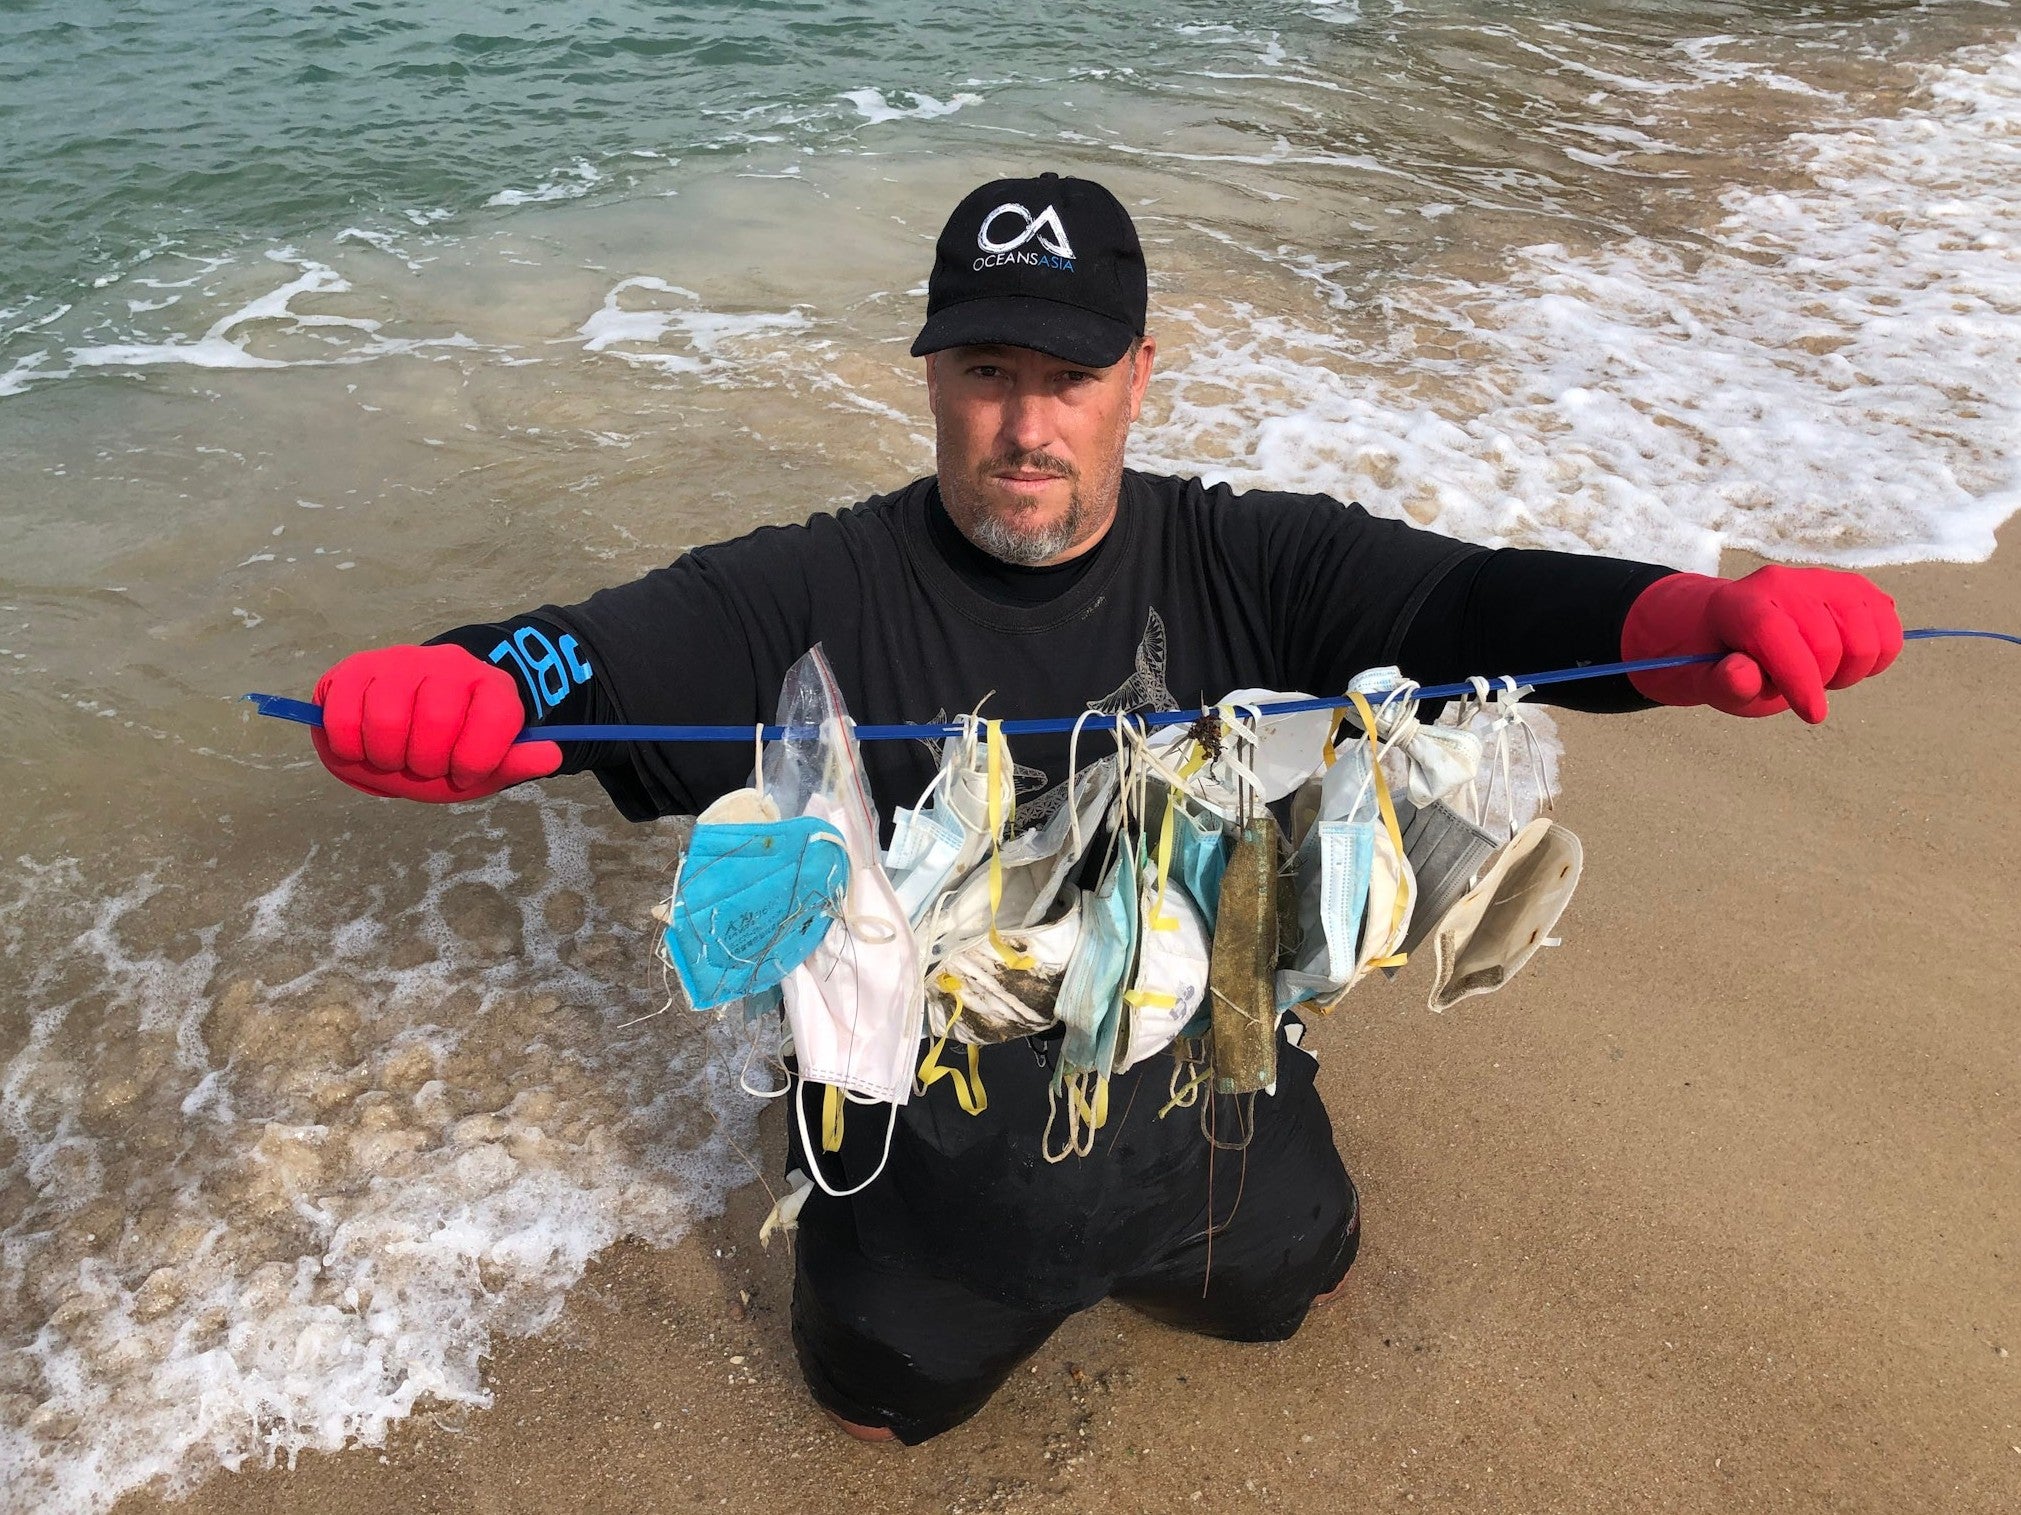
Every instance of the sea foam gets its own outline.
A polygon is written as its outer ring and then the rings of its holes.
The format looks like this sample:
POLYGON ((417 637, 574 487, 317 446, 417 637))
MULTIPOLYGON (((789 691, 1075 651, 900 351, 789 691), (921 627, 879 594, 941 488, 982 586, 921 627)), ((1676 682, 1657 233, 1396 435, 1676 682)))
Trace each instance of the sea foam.
POLYGON ((623 280, 608 292, 601 307, 578 328, 586 353, 608 353, 633 364, 672 374, 723 377, 747 358, 752 340, 808 329, 812 321, 801 311, 726 313, 705 308, 701 295, 653 276, 637 276, 623 280), (669 349, 668 337, 678 337, 683 349, 669 349), (676 304, 653 303, 655 297, 670 297, 676 304))
POLYGON ((0 1236, 0 1315, 8 1324, 0 1393, 0 1506, 51 1512, 92 1511, 145 1482, 180 1489, 209 1470, 380 1440, 416 1403, 488 1404, 480 1366, 495 1333, 531 1333, 552 1320, 590 1257, 625 1233, 669 1244, 749 1173, 732 1153, 751 1146, 752 1103, 735 1088, 735 1055, 713 1023, 666 1017, 625 1026, 661 1003, 647 987, 643 917, 675 854, 664 830, 604 840, 573 801, 521 790, 488 806, 449 851, 379 854, 360 875, 342 845, 310 849, 297 867, 242 905, 196 862, 163 862, 110 892, 74 860, 20 861, 0 899, 0 941, 11 964, 38 963, 26 986, 29 1036, 0 1075, 0 1120, 35 1196, 0 1236), (197 894, 220 901, 221 916, 182 935, 158 923, 197 894), (595 845, 601 893, 630 880, 638 919, 597 909, 588 863, 595 845), (118 1054, 77 1062, 77 1037, 99 1024, 120 1028, 118 1054))
POLYGON ((1695 257, 1638 237, 1581 250, 1543 244, 1516 251, 1494 282, 1431 276, 1403 280, 1384 291, 1382 335, 1248 307, 1180 307, 1174 314, 1192 330, 1187 359, 1166 378, 1170 410, 1138 439, 1139 461, 1255 484, 1329 492, 1473 540, 1613 552, 1709 570, 1726 547, 1849 564, 1989 556, 1996 527, 2021 504, 2021 398, 2012 381, 2021 338, 2021 51, 1983 52, 1934 71, 1925 107, 1792 140, 1784 169, 1808 185, 1728 191, 1704 252, 1695 257))

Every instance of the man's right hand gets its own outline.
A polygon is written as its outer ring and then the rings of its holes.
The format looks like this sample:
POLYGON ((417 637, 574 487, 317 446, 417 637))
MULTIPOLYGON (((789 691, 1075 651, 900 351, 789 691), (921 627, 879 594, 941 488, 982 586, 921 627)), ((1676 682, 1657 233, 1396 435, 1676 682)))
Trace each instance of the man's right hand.
POLYGON ((561 748, 554 742, 514 743, 526 719, 516 683, 510 674, 457 646, 395 646, 357 653, 334 665, 318 682, 314 695, 323 712, 321 729, 312 729, 312 739, 325 768, 345 783, 367 794, 441 803, 478 799, 523 781, 552 774, 562 764, 561 748))

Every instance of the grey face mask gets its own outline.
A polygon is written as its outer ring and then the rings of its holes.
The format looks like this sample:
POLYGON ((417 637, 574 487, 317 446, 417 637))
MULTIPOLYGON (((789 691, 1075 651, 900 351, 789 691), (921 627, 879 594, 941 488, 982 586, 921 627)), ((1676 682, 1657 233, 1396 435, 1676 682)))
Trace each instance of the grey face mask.
POLYGON ((1403 946, 1405 954, 1413 953, 1467 893, 1500 844, 1499 840, 1440 800, 1414 808, 1403 796, 1394 797, 1407 857, 1417 881, 1417 900, 1403 946))

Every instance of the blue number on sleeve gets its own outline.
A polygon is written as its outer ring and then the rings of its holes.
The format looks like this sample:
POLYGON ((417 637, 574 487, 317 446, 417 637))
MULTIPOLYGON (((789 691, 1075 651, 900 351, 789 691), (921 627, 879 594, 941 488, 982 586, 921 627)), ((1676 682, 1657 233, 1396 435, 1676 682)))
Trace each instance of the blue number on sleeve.
POLYGON ((591 681, 592 669, 572 634, 561 636, 559 648, 534 626, 522 626, 507 640, 500 641, 489 653, 489 660, 502 667, 510 659, 528 690, 538 717, 558 707, 573 688, 591 681))
POLYGON ((571 685, 568 672, 552 643, 536 627, 524 626, 515 633, 513 640, 534 685, 540 704, 550 709, 560 704, 568 695, 571 685))
POLYGON ((573 685, 581 685, 589 682, 593 672, 590 664, 581 654, 577 640, 573 635, 564 635, 559 642, 560 651, 567 664, 573 685))

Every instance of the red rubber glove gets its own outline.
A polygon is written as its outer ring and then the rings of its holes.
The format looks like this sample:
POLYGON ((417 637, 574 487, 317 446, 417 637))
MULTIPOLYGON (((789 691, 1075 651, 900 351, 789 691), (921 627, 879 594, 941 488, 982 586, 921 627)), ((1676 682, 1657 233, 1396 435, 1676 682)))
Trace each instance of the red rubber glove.
POLYGON ((1862 575, 1826 569, 1766 566, 1736 581, 1683 573, 1657 580, 1634 601, 1623 627, 1620 656, 1626 661, 1708 652, 1729 652, 1720 662, 1628 675, 1643 695, 1666 705, 1708 705, 1731 714, 1757 718, 1793 708, 1806 723, 1819 724, 1827 715, 1826 689, 1842 689, 1886 669, 1902 650, 1904 634, 1892 599, 1862 575))
POLYGON ((316 750, 329 771, 349 786, 372 795, 444 803, 482 798, 517 783, 556 772, 563 758, 558 743, 513 744, 525 721, 517 684, 510 674, 455 645, 390 647, 357 653, 334 665, 317 683, 314 697, 323 710, 323 726, 311 732, 316 750))

